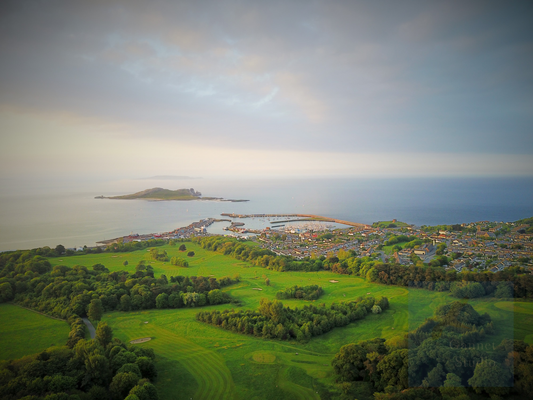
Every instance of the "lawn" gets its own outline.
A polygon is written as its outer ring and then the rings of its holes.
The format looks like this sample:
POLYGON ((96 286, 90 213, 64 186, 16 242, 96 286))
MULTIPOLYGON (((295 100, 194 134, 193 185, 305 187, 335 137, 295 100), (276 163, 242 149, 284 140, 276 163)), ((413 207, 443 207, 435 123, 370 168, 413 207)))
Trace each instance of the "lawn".
POLYGON ((148 249, 125 253, 106 253, 57 257, 52 257, 48 258, 52 266, 59 265, 63 265, 71 267, 75 265, 83 265, 89 268, 96 264, 100 264, 104 265, 111 271, 116 271, 123 270, 131 272, 135 272, 135 268, 139 261, 143 260, 152 266, 157 277, 164 273, 167 277, 180 275, 197 276, 207 276, 212 274, 218 277, 233 275, 240 272, 239 268, 246 268, 248 265, 235 259, 202 249, 201 247, 193 243, 185 243, 187 249, 184 253, 178 250, 180 243, 175 246, 166 245, 155 247, 159 250, 165 250, 170 258, 174 256, 180 257, 186 259, 189 264, 189 268, 176 267, 168 262, 157 261, 150 258, 148 249), (190 251, 195 251, 195 256, 189 258, 186 254, 190 251), (127 266, 123 265, 124 261, 128 262, 127 266))
POLYGON ((67 322, 51 318, 29 310, 10 304, 0 304, 0 344, 0 360, 16 359, 31 354, 40 352, 51 346, 58 345, 64 345, 68 339, 70 328, 67 322))
MULTIPOLYGON (((342 328, 337 328, 304 344, 293 341, 266 340, 230 332, 196 321, 195 314, 201 309, 151 310, 125 313, 115 312, 105 314, 103 318, 112 328, 115 336, 125 341, 147 337, 153 340, 138 345, 153 348, 157 355, 157 366, 160 374, 156 383, 161 399, 173 399, 178 391, 183 398, 206 399, 297 399, 330 398, 329 393, 336 391, 331 360, 342 345, 376 337, 391 338, 417 326, 433 313, 439 305, 456 300, 445 293, 374 284, 360 278, 323 272, 277 272, 255 267, 227 256, 204 250, 193 243, 186 243, 187 251, 195 251, 195 257, 188 257, 176 247, 166 246, 158 247, 167 251, 170 258, 175 255, 186 257, 189 262, 190 268, 179 268, 163 262, 150 261, 156 274, 199 276, 241 276, 241 283, 223 289, 242 301, 244 309, 256 309, 262 297, 273 299, 277 291, 293 285, 321 285, 325 292, 317 302, 329 304, 371 294, 375 297, 387 296, 392 307, 381 315, 373 315, 342 328), (268 277, 270 281, 269 287, 264 281, 268 277)), ((486 339, 497 344, 504 338, 524 339, 531 342, 533 338, 533 303, 517 303, 479 299, 470 302, 478 311, 491 313, 496 330, 496 336, 486 339)), ((49 259, 53 265, 85 265, 89 267, 97 263, 103 264, 111 270, 134 270, 138 261, 149 259, 147 250, 128 253, 110 253, 49 259), (122 266, 123 260, 128 260, 128 267, 122 266)), ((295 307, 311 302, 293 299, 282 301, 286 306, 295 307)), ((225 309, 230 305, 207 306, 200 310, 225 309)), ((371 394, 362 393, 357 397, 361 400, 372 398, 371 394)))
POLYGON ((394 246, 398 246, 403 249, 407 244, 409 242, 403 242, 392 245, 384 246, 383 245, 383 249, 382 249, 386 255, 392 255, 393 253, 393 251, 392 250, 394 246))

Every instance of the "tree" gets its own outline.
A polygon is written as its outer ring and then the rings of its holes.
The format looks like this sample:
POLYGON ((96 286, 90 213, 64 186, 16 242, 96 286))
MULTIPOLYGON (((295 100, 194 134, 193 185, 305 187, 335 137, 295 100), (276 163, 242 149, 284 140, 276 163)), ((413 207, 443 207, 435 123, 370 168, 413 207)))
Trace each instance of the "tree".
POLYGON ((99 321, 101 318, 103 314, 103 308, 101 300, 97 299, 93 299, 89 305, 88 310, 88 318, 94 321, 99 321))
POLYGON ((122 399, 127 396, 131 389, 137 385, 139 378, 135 373, 127 372, 122 372, 115 375, 109 387, 110 391, 114 398, 122 399))
POLYGON ((378 305, 374 305, 372 308, 372 313, 375 314, 380 314, 382 311, 381 307, 378 305))
POLYGON ((191 251, 187 253, 187 256, 192 257, 195 255, 194 251, 191 251))
POLYGON ((130 395, 136 396, 140 400, 158 400, 158 396, 157 391, 154 385, 149 382, 145 382, 145 383, 141 385, 137 385, 130 390, 130 395))
POLYGON ((160 309, 168 308, 169 304, 169 302, 168 300, 169 296, 165 293, 160 293, 156 298, 156 306, 159 310, 160 309))
POLYGON ((126 259, 123 263, 123 266, 127 266, 128 265, 128 261, 126 259))
POLYGON ((120 299, 120 303, 121 307, 120 307, 122 311, 130 311, 131 309, 131 299, 129 295, 125 294, 120 299))
POLYGON ((402 390, 409 387, 408 376, 408 349, 401 349, 392 352, 384 357, 377 365, 377 370, 380 374, 381 384, 383 388, 390 386, 394 386, 402 390))
POLYGON ((470 398, 467 394, 466 388, 462 384, 461 378, 453 373, 448 373, 444 382, 443 386, 439 388, 439 390, 444 400, 469 400, 470 398))
POLYGON ((110 328, 106 322, 100 322, 97 327, 95 334, 95 339, 105 348, 112 341, 113 337, 113 333, 111 327, 110 328))
POLYGON ((151 380, 157 377, 157 371, 154 364, 153 360, 148 357, 142 356, 143 357, 138 357, 135 363, 138 365, 143 378, 146 378, 151 380))
POLYGON ((143 376, 142 375, 139 366, 135 363, 127 363, 121 366, 117 372, 118 373, 133 373, 137 375, 139 379, 143 376))
POLYGON ((219 289, 215 289, 210 291, 209 291, 207 296, 208 298, 209 304, 216 305, 216 304, 220 304, 224 302, 224 293, 219 289))
POLYGON ((71 377, 57 374, 52 377, 51 381, 49 381, 48 386, 49 390, 55 392, 59 392, 70 391, 76 387, 76 379, 71 377))
POLYGON ((383 311, 387 310, 389 308, 389 304, 388 299, 387 297, 382 297, 378 302, 377 304, 382 310, 383 311))
POLYGON ((93 384, 99 385, 107 387, 111 378, 111 374, 109 366, 109 360, 105 356, 98 354, 94 354, 87 357, 85 361, 86 372, 90 379, 93 384))
POLYGON ((437 366, 430 371, 425 379, 423 380, 422 385, 424 387, 441 387, 443 383, 443 379, 444 379, 446 375, 441 363, 438 363, 437 366))
POLYGON ((179 246, 179 251, 183 251, 182 252, 187 250, 185 244, 183 244, 179 246))
POLYGON ((494 296, 497 298, 512 298, 513 296, 512 289, 511 285, 507 282, 501 282, 498 286, 495 292, 494 296))
POLYGON ((332 363, 335 372, 339 377, 340 380, 345 381, 349 381, 362 380, 366 374, 364 362, 365 362, 367 353, 364 348, 357 344, 349 344, 342 347, 336 355, 332 363))
POLYGON ((468 380, 468 382, 474 389, 477 393, 481 393, 484 391, 490 395, 504 395, 508 393, 510 388, 513 384, 512 375, 508 367, 506 368, 492 360, 488 359, 477 364, 475 368, 473 377, 468 380))
POLYGON ((58 255, 62 255, 66 250, 64 246, 60 244, 58 244, 55 248, 55 250, 58 255))
POLYGON ((9 282, 5 282, 1 284, 0 285, 0 298, 2 302, 9 301, 13 299, 13 291, 11 286, 9 282))
POLYGON ((265 279, 265 284, 268 286, 270 286, 270 279, 268 278, 265 279))

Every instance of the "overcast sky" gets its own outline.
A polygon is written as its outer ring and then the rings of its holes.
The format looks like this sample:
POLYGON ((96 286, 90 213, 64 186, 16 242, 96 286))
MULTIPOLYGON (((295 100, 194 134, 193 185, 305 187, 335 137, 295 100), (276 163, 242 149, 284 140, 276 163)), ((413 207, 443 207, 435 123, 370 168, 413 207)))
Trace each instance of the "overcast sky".
POLYGON ((15 1, 0 2, 0 176, 102 176, 131 177, 157 175, 211 176, 233 174, 270 175, 290 174, 463 175, 533 175, 533 1, 263 1, 15 1))

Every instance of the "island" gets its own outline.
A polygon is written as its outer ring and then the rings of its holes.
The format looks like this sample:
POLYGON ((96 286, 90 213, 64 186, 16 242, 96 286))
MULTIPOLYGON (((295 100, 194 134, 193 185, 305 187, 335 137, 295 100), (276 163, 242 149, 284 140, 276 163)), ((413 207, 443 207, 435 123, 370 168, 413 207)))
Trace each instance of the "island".
POLYGON ((156 187, 157 188, 147 189, 136 193, 118 196, 113 196, 107 197, 102 195, 100 196, 96 196, 95 199, 110 199, 129 200, 133 199, 154 200, 160 201, 167 200, 175 200, 188 201, 193 200, 216 201, 239 202, 245 202, 250 200, 227 199, 216 197, 202 197, 202 195, 199 191, 195 191, 193 188, 187 189, 181 189, 173 190, 156 187))

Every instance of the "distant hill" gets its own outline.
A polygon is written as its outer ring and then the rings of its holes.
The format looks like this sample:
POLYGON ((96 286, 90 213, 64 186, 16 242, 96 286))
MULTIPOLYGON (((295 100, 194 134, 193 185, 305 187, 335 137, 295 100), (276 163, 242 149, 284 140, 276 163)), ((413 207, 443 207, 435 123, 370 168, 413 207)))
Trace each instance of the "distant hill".
POLYGON ((143 178, 139 178, 139 180, 182 180, 195 179, 199 179, 193 177, 187 176, 183 176, 165 175, 156 175, 158 176, 154 176, 143 178))
POLYGON ((197 192, 193 189, 182 189, 172 190, 156 187, 157 188, 148 189, 135 193, 126 195, 109 197, 107 198, 112 199, 146 199, 169 200, 194 200, 200 198, 201 194, 200 192, 197 192))
POLYGON ((118 199, 125 200, 134 199, 157 200, 213 200, 235 202, 243 202, 249 200, 230 200, 214 197, 201 197, 201 193, 192 188, 188 189, 182 189, 172 190, 156 187, 157 188, 147 189, 136 193, 118 196, 104 197, 106 196, 96 196, 97 199, 118 199))

